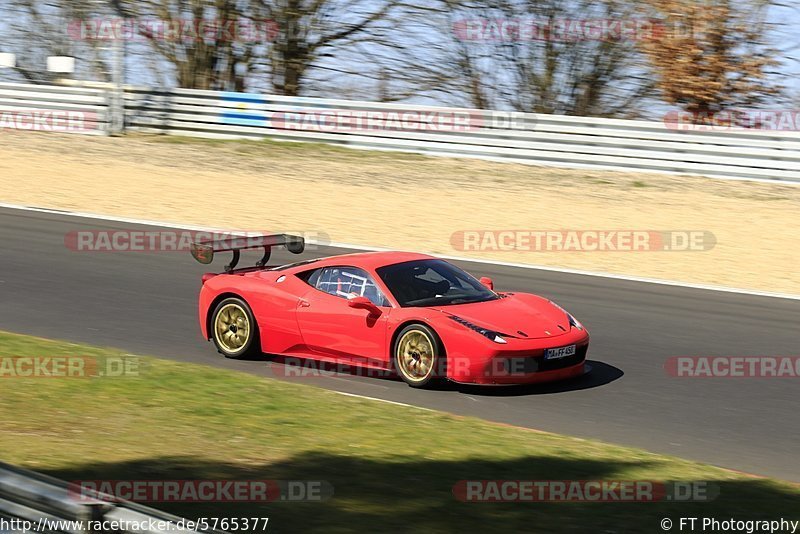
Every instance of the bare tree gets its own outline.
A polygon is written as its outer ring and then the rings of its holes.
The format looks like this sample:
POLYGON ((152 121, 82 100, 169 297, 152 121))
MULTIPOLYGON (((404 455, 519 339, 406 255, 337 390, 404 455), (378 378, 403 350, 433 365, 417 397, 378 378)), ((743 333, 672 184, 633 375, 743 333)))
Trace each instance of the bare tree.
POLYGON ((530 112, 590 116, 630 116, 638 114, 637 107, 651 91, 652 85, 642 73, 641 60, 637 53, 636 43, 648 30, 636 17, 630 3, 613 0, 583 1, 548 0, 536 3, 518 2, 511 0, 501 10, 506 17, 533 22, 532 38, 503 41, 498 48, 512 79, 504 95, 516 110, 530 112))
POLYGON ((249 71, 259 47, 263 47, 269 35, 269 22, 257 20, 249 10, 246 3, 234 0, 119 0, 112 3, 120 16, 126 17, 127 33, 141 37, 173 68, 177 86, 195 89, 244 90, 249 71))
POLYGON ((622 32, 619 27, 635 25, 634 10, 629 3, 612 0, 591 1, 549 0, 534 2, 523 0, 441 0, 436 17, 430 17, 438 25, 436 37, 412 51, 408 62, 421 90, 438 93, 442 97, 471 107, 505 109, 528 112, 605 116, 636 116, 652 92, 653 84, 643 73, 644 58, 638 52, 635 42, 641 32, 622 32))
MULTIPOLYGON (((341 48, 368 42, 378 43, 378 36, 372 33, 386 20, 397 5, 397 0, 377 0, 370 2, 355 0, 259 0, 257 11, 276 23, 279 33, 267 52, 273 92, 285 95, 294 96, 301 93, 308 71, 318 65, 320 60, 329 57, 341 48)), ((357 68, 350 71, 357 73, 357 68)))

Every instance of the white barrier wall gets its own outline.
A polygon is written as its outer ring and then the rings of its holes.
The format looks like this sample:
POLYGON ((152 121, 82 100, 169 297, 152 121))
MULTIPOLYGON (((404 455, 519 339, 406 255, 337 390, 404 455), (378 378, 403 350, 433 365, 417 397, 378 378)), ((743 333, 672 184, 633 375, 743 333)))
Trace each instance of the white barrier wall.
POLYGON ((106 91, 98 89, 71 87, 0 83, 0 132, 11 129, 21 130, 106 135, 108 128, 108 105, 106 91))
MULTIPOLYGON (((125 95, 127 128, 139 131, 212 138, 241 138, 323 142, 364 149, 379 149, 563 167, 696 174, 714 177, 777 180, 800 182, 800 132, 745 129, 717 129, 707 132, 686 124, 519 113, 254 94, 179 89, 163 92, 142 88, 126 88, 125 95)), ((98 132, 107 129, 107 106, 103 90, 14 84, 0 84, 0 112, 6 108, 65 109, 96 113, 98 132)))

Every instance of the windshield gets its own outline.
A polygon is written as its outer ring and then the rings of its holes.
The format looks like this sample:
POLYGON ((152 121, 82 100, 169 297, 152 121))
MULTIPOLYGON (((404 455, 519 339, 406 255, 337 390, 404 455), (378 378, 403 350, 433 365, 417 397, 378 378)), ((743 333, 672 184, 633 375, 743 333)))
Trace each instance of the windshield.
POLYGON ((432 259, 433 260, 421 260, 385 266, 377 269, 378 274, 402 307, 412 307, 437 306, 480 302, 499 298, 496 294, 482 285, 479 281, 464 271, 445 261, 432 259))

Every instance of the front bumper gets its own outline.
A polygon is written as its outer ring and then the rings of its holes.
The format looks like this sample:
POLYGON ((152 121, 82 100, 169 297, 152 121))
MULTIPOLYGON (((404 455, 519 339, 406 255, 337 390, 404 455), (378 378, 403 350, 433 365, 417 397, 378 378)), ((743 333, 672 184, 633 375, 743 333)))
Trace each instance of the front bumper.
POLYGON ((484 355, 479 357, 448 354, 448 378, 454 382, 487 385, 501 385, 542 383, 569 379, 583 375, 589 342, 588 332, 583 331, 575 331, 554 338, 531 340, 514 340, 509 342, 507 346, 495 347, 484 355), (544 355, 545 349, 563 347, 576 344, 576 350, 574 355, 556 359, 545 359, 544 355))

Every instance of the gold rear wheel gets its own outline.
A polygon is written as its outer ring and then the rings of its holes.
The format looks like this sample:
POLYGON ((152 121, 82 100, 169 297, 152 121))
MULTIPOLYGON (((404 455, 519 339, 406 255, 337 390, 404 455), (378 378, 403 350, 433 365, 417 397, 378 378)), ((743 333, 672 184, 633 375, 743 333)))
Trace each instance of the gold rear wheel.
POLYGON ((257 345, 255 341, 257 330, 253 316, 245 302, 237 298, 228 298, 219 303, 215 309, 212 322, 212 333, 214 342, 220 353, 229 358, 240 358, 250 353, 257 345))

